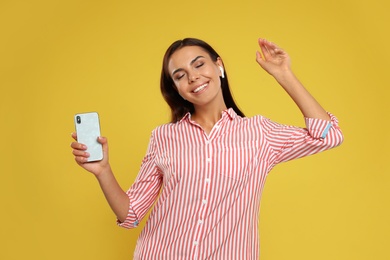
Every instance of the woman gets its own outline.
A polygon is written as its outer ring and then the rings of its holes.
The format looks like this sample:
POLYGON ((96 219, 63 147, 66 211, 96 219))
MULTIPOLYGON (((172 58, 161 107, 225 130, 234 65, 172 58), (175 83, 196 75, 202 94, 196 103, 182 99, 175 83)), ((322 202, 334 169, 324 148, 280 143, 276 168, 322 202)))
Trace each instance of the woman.
POLYGON ((267 174, 276 164, 320 152, 342 144, 343 137, 335 117, 324 110, 295 77, 290 67, 290 60, 288 54, 274 44, 264 39, 259 39, 259 45, 262 53, 257 52, 256 59, 259 65, 276 79, 298 106, 306 120, 306 129, 278 124, 260 116, 246 118, 235 104, 231 95, 226 73, 222 59, 211 46, 201 40, 189 38, 174 43, 169 47, 164 57, 161 79, 161 91, 172 112, 172 122, 158 127, 153 131, 146 155, 143 160, 140 171, 135 182, 126 193, 122 190, 115 179, 109 164, 107 139, 99 136, 99 141, 103 146, 104 158, 101 162, 86 163, 88 156, 85 145, 75 142, 71 144, 76 162, 81 166, 95 175, 112 209, 117 216, 119 225, 128 228, 136 227, 152 205, 156 203, 138 240, 134 259, 259 259, 258 219, 261 194, 267 174))

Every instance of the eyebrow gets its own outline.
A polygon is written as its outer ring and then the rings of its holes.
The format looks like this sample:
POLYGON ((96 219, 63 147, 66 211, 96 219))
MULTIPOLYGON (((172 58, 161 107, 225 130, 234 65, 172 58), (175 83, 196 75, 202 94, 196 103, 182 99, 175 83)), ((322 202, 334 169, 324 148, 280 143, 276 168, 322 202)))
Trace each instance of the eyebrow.
MULTIPOLYGON (((198 59, 203 58, 205 57, 203 56, 197 56, 197 57, 193 59, 190 63, 190 65, 191 65, 197 61, 198 59)), ((184 70, 181 68, 174 70, 171 75, 173 76, 174 74, 178 72, 184 70)))

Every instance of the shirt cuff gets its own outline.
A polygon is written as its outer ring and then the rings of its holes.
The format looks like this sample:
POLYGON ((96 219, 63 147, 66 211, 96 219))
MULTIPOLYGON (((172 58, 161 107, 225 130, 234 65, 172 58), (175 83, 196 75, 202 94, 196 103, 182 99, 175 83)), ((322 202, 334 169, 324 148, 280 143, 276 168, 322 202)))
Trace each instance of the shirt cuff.
POLYGON ((332 114, 328 112, 327 113, 330 117, 330 121, 322 119, 310 118, 305 118, 306 126, 311 136, 316 139, 325 139, 329 131, 330 130, 334 127, 335 128, 339 128, 338 123, 338 119, 332 114))
MULTIPOLYGON (((126 219, 122 222, 117 219, 117 225, 121 227, 129 229, 134 228, 136 228, 139 224, 139 220, 135 212, 134 211, 132 206, 130 196, 129 198, 129 202, 130 200, 128 213, 126 219)), ((128 195, 129 197, 129 194, 128 195)))

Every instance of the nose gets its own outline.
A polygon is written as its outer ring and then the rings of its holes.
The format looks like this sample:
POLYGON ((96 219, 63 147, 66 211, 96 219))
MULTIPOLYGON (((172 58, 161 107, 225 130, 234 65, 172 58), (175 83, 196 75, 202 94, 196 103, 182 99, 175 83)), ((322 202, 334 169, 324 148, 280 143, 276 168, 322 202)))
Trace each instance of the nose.
POLYGON ((199 80, 199 74, 196 72, 190 72, 188 76, 189 83, 191 83, 197 80, 198 78, 199 80))

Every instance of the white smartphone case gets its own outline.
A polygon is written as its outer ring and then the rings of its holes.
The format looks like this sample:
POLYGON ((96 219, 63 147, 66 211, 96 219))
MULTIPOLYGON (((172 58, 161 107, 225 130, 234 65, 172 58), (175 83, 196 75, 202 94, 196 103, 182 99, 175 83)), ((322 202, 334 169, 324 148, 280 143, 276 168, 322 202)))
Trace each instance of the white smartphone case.
POLYGON ((103 154, 102 145, 96 140, 100 135, 100 126, 98 113, 94 112, 89 113, 79 113, 74 116, 75 126, 77 134, 77 142, 87 145, 87 151, 90 155, 88 162, 103 160, 103 154))

